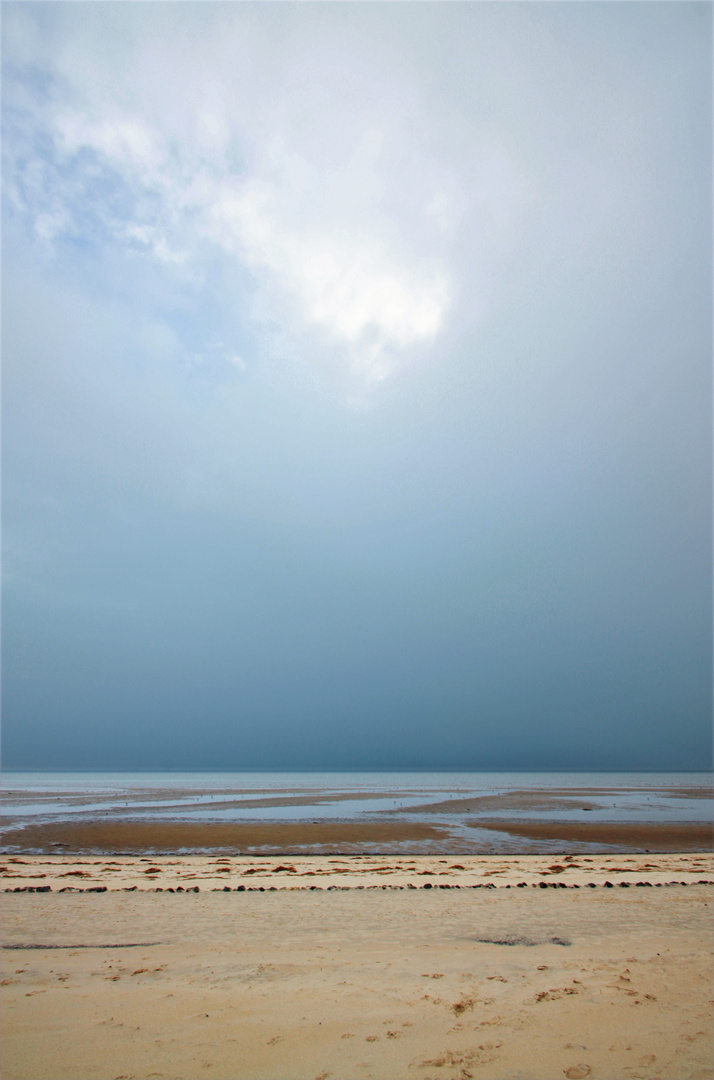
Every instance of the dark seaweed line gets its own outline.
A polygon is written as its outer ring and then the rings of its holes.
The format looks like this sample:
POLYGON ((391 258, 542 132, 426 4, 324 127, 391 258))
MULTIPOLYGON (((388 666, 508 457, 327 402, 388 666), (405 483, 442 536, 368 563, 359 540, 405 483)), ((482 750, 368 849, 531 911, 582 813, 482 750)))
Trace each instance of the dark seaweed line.
POLYGON ((138 942, 140 943, 76 944, 3 944, 1 949, 12 950, 43 950, 66 949, 95 949, 128 948, 158 946, 166 943, 160 942, 138 942))
POLYGON ((470 939, 479 943, 483 943, 507 946, 514 946, 518 945, 529 946, 533 946, 545 944, 553 944, 563 946, 567 946, 572 945, 570 941, 566 939, 554 936, 544 941, 537 941, 522 937, 511 937, 499 939, 485 938, 476 938, 470 939))

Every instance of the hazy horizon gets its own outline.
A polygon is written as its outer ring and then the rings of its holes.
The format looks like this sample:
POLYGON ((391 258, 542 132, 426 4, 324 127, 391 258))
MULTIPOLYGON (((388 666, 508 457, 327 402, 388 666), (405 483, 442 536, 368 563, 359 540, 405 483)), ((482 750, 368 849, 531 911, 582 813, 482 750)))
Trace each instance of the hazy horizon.
POLYGON ((2 768, 3 777, 19 774, 66 775, 81 774, 132 775, 225 775, 229 776, 252 775, 318 775, 322 776, 346 774, 362 775, 381 774, 438 775, 530 775, 595 775, 599 776, 616 775, 695 775, 712 776, 713 769, 649 770, 641 769, 604 771, 583 769, 523 770, 496 769, 483 771, 447 768, 437 770, 421 769, 391 768, 360 770, 334 768, 329 770, 284 768, 272 770, 254 769, 229 770, 216 768, 199 770, 185 769, 159 769, 139 768, 127 770, 113 768, 101 769, 47 769, 14 767, 10 769, 2 768))

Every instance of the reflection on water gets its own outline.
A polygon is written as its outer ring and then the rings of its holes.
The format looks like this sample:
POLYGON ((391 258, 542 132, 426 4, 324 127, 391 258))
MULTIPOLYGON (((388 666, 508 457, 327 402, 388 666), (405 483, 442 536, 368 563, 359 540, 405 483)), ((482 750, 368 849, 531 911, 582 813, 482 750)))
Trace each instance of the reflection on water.
POLYGON ((383 819, 422 820, 460 832, 480 819, 565 821, 656 822, 712 821, 711 774, 567 773, 251 773, 232 774, 4 773, 0 812, 4 825, 75 820, 222 822, 366 821, 383 819))

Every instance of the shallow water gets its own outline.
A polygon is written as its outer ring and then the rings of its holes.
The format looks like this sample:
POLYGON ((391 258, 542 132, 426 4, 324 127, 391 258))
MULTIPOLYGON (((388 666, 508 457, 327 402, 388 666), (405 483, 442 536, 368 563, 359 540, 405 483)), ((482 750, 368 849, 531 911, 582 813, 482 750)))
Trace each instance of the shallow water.
POLYGON ((510 820, 641 822, 707 822, 714 816, 714 801, 711 796, 711 773, 145 773, 6 773, 2 777, 0 820, 5 826, 71 820, 135 820, 218 822, 373 821, 396 816, 401 820, 427 820, 460 830, 482 818, 510 820), (462 801, 500 795, 509 797, 495 810, 492 805, 464 807, 462 801), (459 799, 460 806, 428 810, 429 805, 459 799), (709 788, 709 797, 702 797, 702 789, 709 788))

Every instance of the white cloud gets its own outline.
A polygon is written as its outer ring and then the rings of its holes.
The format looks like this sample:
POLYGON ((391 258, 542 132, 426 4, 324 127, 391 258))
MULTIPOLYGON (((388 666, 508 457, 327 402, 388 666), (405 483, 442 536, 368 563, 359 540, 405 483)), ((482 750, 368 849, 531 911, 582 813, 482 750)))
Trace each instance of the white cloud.
POLYGON ((91 123, 85 117, 75 112, 65 112, 58 117, 55 123, 56 136, 65 153, 72 154, 89 147, 102 154, 110 161, 121 162, 125 168, 133 168, 155 181, 160 174, 161 156, 155 135, 148 126, 135 117, 122 117, 91 123))
POLYGON ((60 209, 54 212, 41 212, 36 215, 34 222, 34 231, 39 240, 49 245, 65 232, 70 225, 70 215, 65 211, 60 209))
POLYGON ((384 379, 403 351, 433 338, 438 333, 448 309, 449 289, 445 272, 435 261, 399 261, 376 234, 363 236, 343 228, 302 229, 281 218, 280 192, 275 186, 255 183, 223 190, 211 209, 211 232, 224 247, 241 255, 254 267, 271 275, 275 287, 293 302, 303 323, 322 329, 336 343, 342 345, 353 371, 370 383, 384 379))
MULTIPOLYGON (((53 145, 54 161, 42 161, 18 197, 34 218, 35 233, 47 243, 90 229, 89 242, 114 241, 159 262, 166 270, 200 283, 202 263, 207 259, 227 259, 251 270, 260 299, 258 305, 295 345, 298 355, 326 358, 358 385, 375 386, 433 343, 453 315, 459 270, 453 259, 467 202, 468 180, 459 178, 458 158, 437 157, 429 142, 436 121, 418 98, 409 72, 388 49, 381 57, 369 39, 356 37, 348 49, 333 16, 317 21, 314 41, 301 22, 293 40, 276 44, 268 11, 256 24, 238 4, 214 13, 208 29, 195 26, 191 12, 168 27, 165 11, 112 13, 123 33, 111 35, 99 20, 80 25, 69 9, 58 18, 57 42, 43 60, 55 77, 52 98, 36 107, 32 120, 38 134, 53 145), (88 215, 106 237, 91 234, 88 215)), ((512 165, 503 154, 489 163, 472 199, 485 222, 505 231, 521 195, 512 165)), ((479 275, 489 275, 489 254, 481 231, 479 275)))

